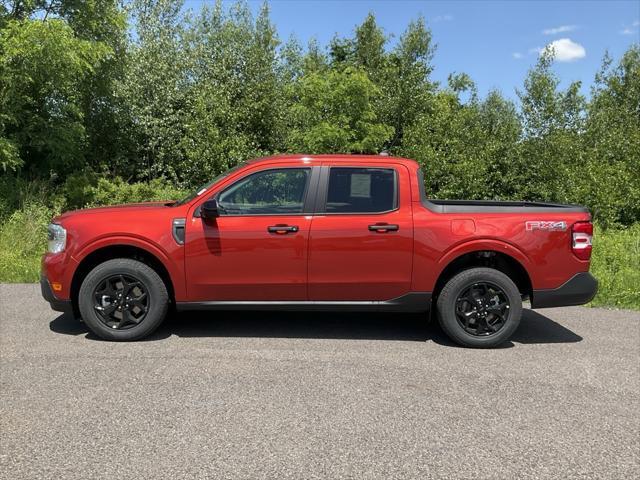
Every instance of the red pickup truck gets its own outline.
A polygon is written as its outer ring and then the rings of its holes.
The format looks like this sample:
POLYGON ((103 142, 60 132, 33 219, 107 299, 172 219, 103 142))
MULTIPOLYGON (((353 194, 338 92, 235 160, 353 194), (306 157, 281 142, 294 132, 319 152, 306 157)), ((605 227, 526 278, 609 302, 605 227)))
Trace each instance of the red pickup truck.
POLYGON ((171 307, 180 310, 203 309, 434 312, 447 335, 462 345, 487 348, 505 342, 519 326, 523 299, 529 299, 533 308, 583 304, 593 299, 598 285, 589 272, 593 227, 588 209, 578 206, 525 202, 463 201, 430 200, 425 197, 423 174, 414 160, 384 156, 327 155, 283 155, 249 161, 223 174, 181 201, 96 208, 66 213, 54 219, 49 228, 49 248, 42 261, 41 292, 54 310, 73 312, 98 336, 110 340, 134 340, 147 336, 160 325, 171 307))

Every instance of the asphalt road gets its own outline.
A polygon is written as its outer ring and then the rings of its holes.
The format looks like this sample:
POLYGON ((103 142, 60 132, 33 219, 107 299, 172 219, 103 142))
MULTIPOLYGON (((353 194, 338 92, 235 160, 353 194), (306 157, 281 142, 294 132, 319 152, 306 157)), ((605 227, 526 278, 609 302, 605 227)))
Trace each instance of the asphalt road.
POLYGON ((640 478, 640 313, 576 307, 527 312, 511 344, 496 350, 472 350, 453 346, 435 325, 427 325, 419 315, 226 313, 181 315, 170 319, 151 340, 137 343, 110 343, 97 340, 79 322, 51 311, 35 285, 0 285, 0 479, 248 478, 604 478, 640 478))

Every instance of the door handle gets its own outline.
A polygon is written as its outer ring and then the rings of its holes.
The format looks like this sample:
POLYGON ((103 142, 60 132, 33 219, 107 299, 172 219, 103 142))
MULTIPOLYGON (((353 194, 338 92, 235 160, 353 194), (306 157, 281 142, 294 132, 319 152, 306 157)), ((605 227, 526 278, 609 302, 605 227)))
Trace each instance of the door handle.
POLYGON ((298 226, 280 225, 275 225, 273 226, 268 226, 267 229, 269 233, 284 234, 297 232, 300 228, 298 226))
POLYGON ((399 226, 395 224, 377 223, 379 224, 369 225, 368 227, 369 231, 384 233, 390 231, 397 231, 399 230, 399 226))

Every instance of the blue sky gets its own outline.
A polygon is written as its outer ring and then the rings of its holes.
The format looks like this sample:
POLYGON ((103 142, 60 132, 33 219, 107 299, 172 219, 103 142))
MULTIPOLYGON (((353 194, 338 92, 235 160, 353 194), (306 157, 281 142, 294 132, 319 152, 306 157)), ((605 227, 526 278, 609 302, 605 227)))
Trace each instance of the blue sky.
MULTIPOLYGON (((437 46, 434 62, 434 79, 444 82, 450 72, 466 72, 474 79, 482 95, 496 87, 509 97, 515 97, 515 87, 521 87, 527 71, 536 61, 539 49, 555 41, 559 55, 554 67, 564 85, 574 80, 581 80, 586 95, 607 49, 616 60, 633 43, 640 42, 640 0, 628 1, 479 1, 335 0, 270 0, 271 16, 282 40, 293 34, 304 44, 313 36, 323 45, 327 44, 335 34, 342 36, 349 35, 371 10, 387 35, 397 39, 410 21, 422 15, 431 29, 437 46)), ((206 0, 187 0, 186 6, 197 10, 206 0)), ((254 11, 262 5, 261 1, 248 1, 254 11)))

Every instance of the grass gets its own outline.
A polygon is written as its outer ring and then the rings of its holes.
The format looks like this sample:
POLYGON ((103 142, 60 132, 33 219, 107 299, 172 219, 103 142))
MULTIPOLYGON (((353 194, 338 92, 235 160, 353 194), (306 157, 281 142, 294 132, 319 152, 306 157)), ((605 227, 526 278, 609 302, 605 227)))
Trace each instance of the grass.
POLYGON ((596 228, 594 239, 594 251, 592 257, 591 271, 599 282, 599 291, 592 303, 593 306, 603 306, 634 309, 640 309, 640 222, 625 230, 609 230, 601 231, 596 228))
POLYGON ((47 225, 54 214, 53 210, 37 204, 26 204, 20 209, 15 211, 0 224, 0 282, 9 283, 35 282, 39 280, 40 270, 40 259, 47 246, 47 225))
MULTIPOLYGON (((599 293, 590 305, 634 309, 640 309, 640 222, 627 229, 605 230, 596 229, 591 271, 599 281, 599 293)), ((0 282, 11 283, 39 281, 40 259, 46 247, 46 226, 55 212, 54 209, 35 202, 25 204, 0 222, 0 282)))

